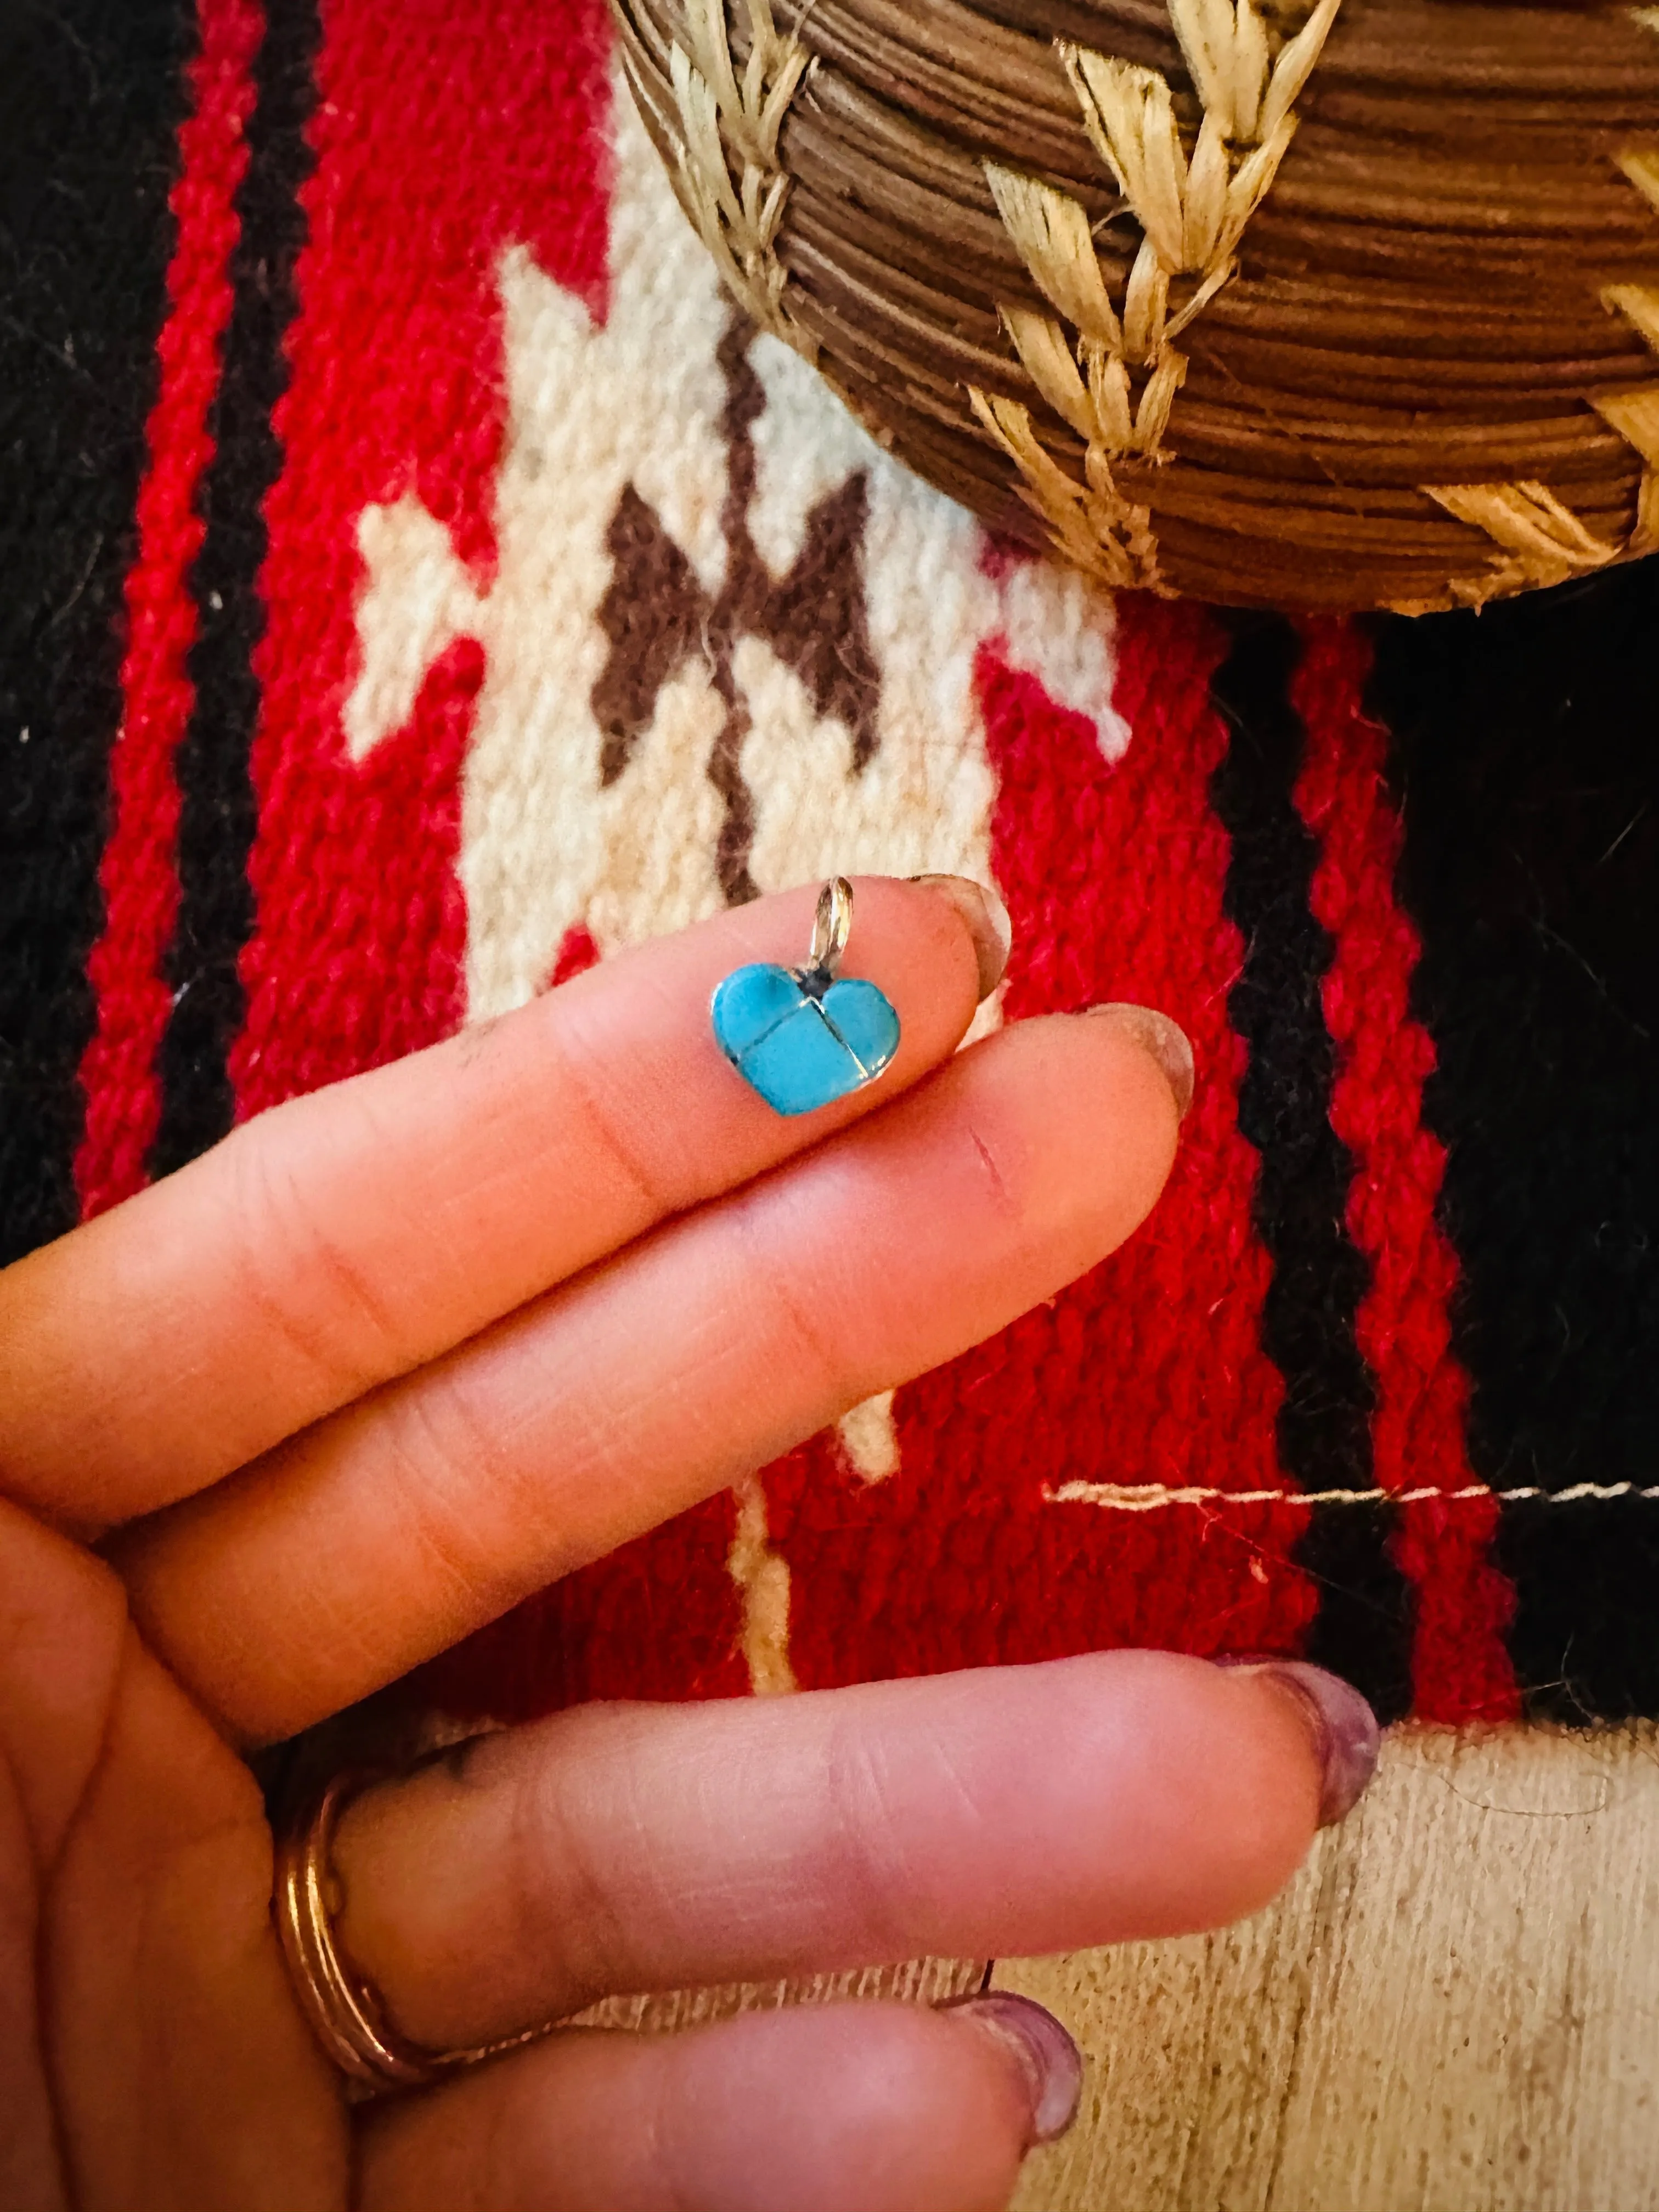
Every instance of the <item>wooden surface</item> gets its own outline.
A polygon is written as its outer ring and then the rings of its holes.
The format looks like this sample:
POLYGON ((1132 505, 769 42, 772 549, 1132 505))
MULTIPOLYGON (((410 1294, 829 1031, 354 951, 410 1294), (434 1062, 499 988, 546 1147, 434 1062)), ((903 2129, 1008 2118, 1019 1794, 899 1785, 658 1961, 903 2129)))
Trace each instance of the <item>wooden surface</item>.
MULTIPOLYGON (((1427 1729, 1395 1731, 1371 1791, 1346 1826, 1321 1838, 1303 1875, 1267 1912, 1223 1934, 995 1966, 994 1984, 1033 1995, 1067 2021, 1090 2059, 1083 2112, 1069 2138, 1030 2160, 1013 2212, 1659 2212, 1659 1732, 1652 1727, 1590 1736, 1509 1729, 1471 1740, 1427 1729)), ((781 2002, 892 1995, 927 2002, 977 1985, 981 1962, 935 1960, 806 1981, 613 2001, 582 2018, 611 2027, 670 2028, 781 2002)))
POLYGON ((1370 1794, 1345 1826, 1322 1838, 1302 1876, 1269 1911, 1226 1934, 997 1966, 995 1983, 1038 1997, 1066 2020, 1090 2054, 1085 2112, 1070 2138, 1030 2160, 1016 2212, 1646 2212, 1659 2198, 1659 1738, 1651 1728, 1591 1737, 1504 1730, 1475 1741, 1423 1729, 1396 1732, 1370 1794))

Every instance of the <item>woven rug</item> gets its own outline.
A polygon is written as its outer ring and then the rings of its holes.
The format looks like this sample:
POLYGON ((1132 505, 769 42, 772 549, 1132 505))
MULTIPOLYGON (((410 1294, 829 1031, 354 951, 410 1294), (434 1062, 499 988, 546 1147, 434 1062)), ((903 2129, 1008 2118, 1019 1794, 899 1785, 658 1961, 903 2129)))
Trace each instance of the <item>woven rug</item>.
POLYGON ((1583 1724, 1659 1714, 1659 728, 1652 702, 1659 566, 1635 567, 1474 616, 1312 625, 1127 597, 1114 604, 1004 546, 895 465, 794 356, 733 318, 618 85, 599 0, 18 0, 0 26, 0 1257, 14 1257, 183 1164, 246 1116, 506 1009, 623 946, 765 890, 845 870, 988 874, 1013 913, 1014 954, 992 1022, 1114 997, 1166 1007, 1194 1037, 1201 1082, 1169 1193, 1133 1244, 1043 1310, 507 1618, 428 1670, 423 1692, 454 1715, 513 1718, 593 1695, 732 1695, 1148 1642, 1200 1652, 1300 1650, 1351 1675, 1389 1719, 1583 1724))
POLYGON ((619 946, 766 889, 842 869, 989 872, 1013 911, 1016 947, 996 1018, 1128 996, 1169 1008, 1193 1034, 1203 1081, 1169 1195, 1133 1246, 1043 1311, 501 1624, 434 1674, 458 1710, 514 1714, 592 1694, 709 1695, 1150 1642, 1203 1652, 1299 1649, 1350 1674, 1389 1717, 1610 1718, 1659 1712, 1659 1057, 1655 1051, 1659 757, 1650 680, 1659 572, 1640 567, 1471 617, 1305 626, 1128 598, 1115 606, 998 544, 886 459, 796 359, 732 317, 616 82, 598 0, 384 7, 371 0, 80 0, 9 10, 2 47, 4 413, 0 1248, 14 1255, 187 1159, 246 1115, 501 1011, 619 946))

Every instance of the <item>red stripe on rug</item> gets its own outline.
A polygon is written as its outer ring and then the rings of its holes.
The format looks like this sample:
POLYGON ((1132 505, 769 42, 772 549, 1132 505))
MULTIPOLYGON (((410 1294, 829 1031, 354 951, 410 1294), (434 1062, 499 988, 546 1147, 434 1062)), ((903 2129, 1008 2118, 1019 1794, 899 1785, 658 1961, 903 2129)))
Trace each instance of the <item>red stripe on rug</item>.
POLYGON ((533 1597, 422 1669, 416 1678, 421 1692, 452 1717, 512 1723, 532 1719, 566 1706, 608 1698, 671 1701, 743 1695, 750 1686, 739 1648, 741 1607, 726 1562, 733 1532, 732 1498, 725 1492, 533 1597))
MULTIPOLYGON (((1354 624, 1310 623, 1291 698, 1309 734, 1296 804, 1322 848, 1311 889, 1312 910, 1335 942, 1323 987, 1324 1014, 1339 1056, 1330 1118, 1355 1160, 1347 1227, 1372 1268, 1371 1285, 1357 1314, 1356 1339, 1376 1382, 1372 1447, 1376 1485, 1391 1492, 1425 1486, 1453 1492, 1475 1482, 1464 1437, 1468 1380, 1450 1345, 1449 1304, 1457 1283, 1457 1260, 1436 1218, 1445 1151, 1422 1120, 1423 1084, 1436 1065, 1432 1040, 1409 1012, 1410 981, 1420 951, 1416 932, 1393 895, 1403 830, 1384 781, 1388 734, 1363 708, 1372 649, 1354 624)), ((1514 1717, 1520 1705, 1504 1640, 1514 1594, 1487 1558, 1499 1512, 1493 1498, 1407 1503, 1395 1554, 1417 1591, 1413 1678, 1418 1716, 1446 1723, 1514 1717)))
MULTIPOLYGON (((734 1533, 733 1496, 724 1492, 537 1594, 422 1668, 416 1678, 421 1692, 453 1717, 515 1723, 594 1699, 625 1698, 670 1701, 743 1695, 750 1685, 740 1649, 744 1609, 727 1562, 734 1533)), ((554 988, 597 964, 601 956, 585 924, 569 929, 560 948, 551 980, 554 988)))
POLYGON ((1237 1128, 1244 1048, 1228 1022, 1227 999, 1243 949, 1222 904, 1231 845, 1207 799, 1228 736, 1208 697, 1223 641, 1202 611, 1127 599, 1118 611, 1116 704, 1133 737, 1115 764, 1103 758, 1095 728, 988 651, 979 666, 981 702, 1000 789, 994 818, 994 866, 1015 925, 1005 1009, 1011 1018, 1127 998, 1169 1010, 1193 1037, 1200 1083, 1170 1186, 1150 1220, 1117 1255, 996 1340, 897 1393, 898 1472, 866 1487, 822 1439, 768 1473, 773 1539, 793 1568, 792 1658, 803 1686, 1141 1644, 1207 1653, 1297 1650, 1316 1606, 1313 1588, 1290 1558, 1308 1513, 1302 1504, 1164 1506, 1139 1513, 1053 1498, 1064 1483, 1188 1486, 1225 1491, 1287 1488, 1274 1444, 1282 1381, 1260 1346, 1260 1318, 1270 1266, 1249 1218, 1257 1158, 1237 1128))
POLYGON ((605 129, 609 105, 602 10, 501 0, 483 37, 459 34, 447 0, 410 0, 390 23, 379 0, 325 0, 313 144, 318 165, 301 195, 309 234, 297 268, 300 312, 289 337, 290 386, 275 416, 285 467, 265 507, 270 546, 262 580, 270 621, 254 659, 264 700, 252 763, 260 817, 250 866, 258 925, 240 964, 248 1015, 231 1060, 239 1117, 437 1040, 462 1019, 466 916, 459 878, 459 787, 477 673, 452 660, 433 670, 412 719, 359 763, 350 757, 341 716, 359 668, 355 606, 365 578, 356 532, 366 509, 414 495, 483 588, 495 559, 493 516, 507 403, 498 264, 509 246, 525 245, 550 276, 599 305, 605 275, 605 129))
POLYGON ((106 908, 104 931, 88 963, 97 1008, 95 1031, 81 1063, 87 1117, 75 1169, 83 1215, 93 1216, 141 1188, 161 1104, 155 1061, 171 1000, 160 966, 173 932, 177 898, 175 755, 194 701, 185 662, 198 629, 188 577, 204 535, 196 496, 212 450, 208 420, 220 373, 220 345, 232 306, 228 263, 239 231, 234 201, 247 163, 243 131, 254 102, 251 69, 264 27, 257 0, 200 0, 200 49, 188 72, 193 110, 179 131, 180 173, 168 201, 178 230, 167 282, 168 311, 158 342, 160 389, 147 428, 149 463, 137 506, 138 551, 125 592, 129 641, 122 671, 124 718, 111 756, 111 828, 100 874, 106 908))
MULTIPOLYGON (((269 625, 254 658, 264 698, 252 763, 260 818, 250 866, 258 921, 240 967, 249 1008, 231 1063, 240 1117, 437 1040, 463 1018, 466 918, 458 866, 461 776, 484 663, 475 641, 460 639, 431 668, 409 722, 354 762, 341 718, 359 670, 356 604, 365 580, 356 532, 365 510, 412 495, 442 530, 482 592, 494 577, 495 490, 506 420, 506 367, 498 272, 505 251, 524 245, 544 271, 602 316, 605 303, 610 35, 598 0, 501 0, 483 38, 458 36, 447 0, 416 0, 398 11, 393 34, 377 0, 324 0, 318 110, 309 134, 318 166, 301 194, 309 234, 297 267, 300 313, 289 339, 291 382, 275 418, 285 466, 264 509, 270 544, 262 580, 269 625)), ((714 1694, 744 1688, 736 1597, 726 1568, 732 1509, 721 1497, 531 1601, 424 1671, 424 1688, 454 1712, 510 1719, 592 1696, 714 1694)), ((574 931, 561 952, 561 973, 576 972, 593 947, 574 931)))
MULTIPOLYGON (((463 638, 434 665, 408 724, 354 763, 341 719, 359 668, 356 606, 365 580, 356 531, 366 509, 412 495, 441 528, 481 592, 493 580, 495 492, 506 419, 506 371, 498 268, 509 246, 527 246, 540 269, 602 314, 605 305, 610 34, 597 0, 501 0, 483 38, 457 36, 447 0, 416 0, 398 11, 393 36, 378 0, 325 0, 313 175, 301 196, 310 233, 297 269, 300 313, 290 337, 291 385, 275 416, 285 469, 265 507, 270 544, 263 579, 270 624, 254 658, 264 698, 252 763, 260 818, 250 867, 258 920, 241 965, 249 1011, 231 1062, 240 1117, 437 1040, 463 1018, 466 918, 459 870, 461 777, 484 661, 477 643, 463 638)), ((425 1690, 455 1713, 513 1719, 593 1696, 711 1694, 743 1688, 735 1595, 726 1571, 732 1504, 720 1498, 520 1607, 423 1672, 425 1690)), ((562 951, 562 973, 577 972, 593 948, 575 932, 562 951)))

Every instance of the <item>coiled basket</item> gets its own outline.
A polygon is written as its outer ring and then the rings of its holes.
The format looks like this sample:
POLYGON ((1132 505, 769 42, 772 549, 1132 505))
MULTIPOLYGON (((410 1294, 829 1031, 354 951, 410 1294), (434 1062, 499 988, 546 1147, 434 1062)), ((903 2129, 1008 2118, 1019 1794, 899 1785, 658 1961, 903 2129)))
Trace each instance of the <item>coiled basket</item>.
POLYGON ((1058 552, 1103 582, 1242 605, 1425 611, 1562 581, 1659 545, 1659 7, 1505 6, 1479 0, 615 0, 628 80, 687 211, 747 313, 811 360, 883 443, 1003 532, 1058 552))

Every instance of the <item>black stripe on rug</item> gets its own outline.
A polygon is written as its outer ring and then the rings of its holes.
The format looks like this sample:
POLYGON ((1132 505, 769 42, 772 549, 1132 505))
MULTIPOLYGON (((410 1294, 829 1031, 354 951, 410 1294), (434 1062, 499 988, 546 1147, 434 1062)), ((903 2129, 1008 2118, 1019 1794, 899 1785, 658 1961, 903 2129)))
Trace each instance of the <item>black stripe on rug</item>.
POLYGON ((70 1229, 79 1217, 73 1168, 84 1121, 78 1071, 96 1018, 86 963, 103 926, 99 872, 109 814, 109 754, 121 717, 125 580, 137 550, 136 511, 175 228, 168 207, 185 103, 183 71, 194 46, 193 11, 175 0, 10 0, 0 11, 0 1265, 70 1229))
POLYGON ((190 579, 199 630, 187 663, 196 701, 178 753, 179 902, 174 934, 163 968, 175 1000, 159 1054, 161 1109, 149 1169, 160 1177, 202 1152, 230 1130, 234 1103, 228 1060, 246 1013, 238 963, 256 920, 247 869, 258 819, 250 762, 262 696, 252 661, 267 623, 258 584, 269 540, 262 509, 283 459, 271 417, 289 380, 284 343, 297 309, 295 269, 306 230, 298 196, 314 164, 305 134, 316 103, 314 63, 321 36, 318 0, 268 0, 266 32, 253 68, 256 100, 247 132, 248 166, 234 204, 241 231, 228 263, 233 296, 220 386, 209 425, 215 447, 199 497, 206 535, 190 579))
MULTIPOLYGON (((1288 1476, 1304 1489, 1371 1489, 1373 1383, 1355 1337, 1356 1315, 1370 1273, 1345 1224, 1354 1162, 1329 1121, 1336 1060, 1320 994, 1334 946, 1310 906, 1317 848, 1293 801, 1307 736, 1288 693, 1303 648, 1294 625, 1280 616, 1227 616, 1232 648, 1212 679, 1212 698, 1231 732, 1227 755, 1211 781, 1211 801, 1232 841, 1224 905, 1245 940, 1244 964, 1229 997, 1229 1017, 1249 1052, 1238 1106, 1240 1131, 1261 1155, 1253 1214, 1274 1270, 1263 1308, 1263 1346, 1284 1378, 1285 1393, 1278 1423, 1279 1457, 1288 1476)), ((1355 1682, 1385 1720, 1398 1717, 1411 1707, 1412 1600, 1408 1583, 1391 1557, 1392 1508, 1316 1505, 1296 1557, 1320 1586, 1321 1601, 1306 1656, 1355 1682)))
POLYGON ((1532 1714, 1569 1722, 1659 1715, 1659 1501, 1632 1496, 1553 1502, 1577 1486, 1659 1485, 1659 565, 1650 562, 1473 614, 1380 621, 1370 703, 1395 734, 1392 769, 1407 830, 1399 889, 1423 939, 1413 998, 1440 1061, 1425 1089, 1425 1118, 1448 1148, 1440 1217, 1462 1264, 1453 1339, 1473 1382, 1468 1438, 1475 1473, 1501 1490, 1541 1489, 1552 1498, 1504 1505, 1495 1556, 1516 1586, 1510 1651, 1532 1714))

